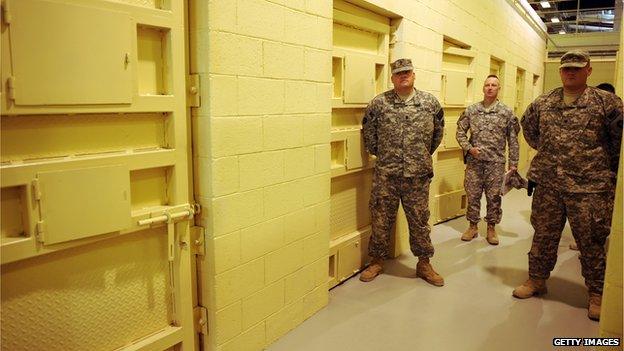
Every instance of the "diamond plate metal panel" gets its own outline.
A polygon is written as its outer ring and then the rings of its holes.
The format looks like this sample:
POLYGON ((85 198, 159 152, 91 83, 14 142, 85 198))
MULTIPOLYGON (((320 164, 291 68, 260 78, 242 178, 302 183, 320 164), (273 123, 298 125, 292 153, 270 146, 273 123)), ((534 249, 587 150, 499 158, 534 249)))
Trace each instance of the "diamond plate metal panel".
POLYGON ((2 311, 0 318, 1 350, 111 350, 153 333, 169 325, 171 302, 168 288, 169 284, 166 233, 163 228, 156 228, 117 238, 8 264, 2 267, 1 305, 2 311))

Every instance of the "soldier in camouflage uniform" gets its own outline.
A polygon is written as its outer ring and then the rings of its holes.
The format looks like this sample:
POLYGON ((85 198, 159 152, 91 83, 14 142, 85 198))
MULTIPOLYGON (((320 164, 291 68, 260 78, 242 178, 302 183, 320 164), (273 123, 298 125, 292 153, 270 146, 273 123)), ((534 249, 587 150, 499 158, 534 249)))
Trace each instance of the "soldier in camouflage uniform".
POLYGON ((622 101, 613 94, 586 85, 586 81, 591 72, 589 55, 582 51, 570 51, 562 56, 559 69, 563 86, 539 97, 528 107, 521 121, 525 138, 531 147, 537 150, 527 177, 536 184, 532 205, 531 222, 535 232, 529 256, 529 279, 512 292, 515 297, 526 298, 547 292, 545 282, 556 263, 558 244, 567 218, 579 249, 582 273, 589 291, 588 318, 599 320, 605 269, 605 241, 610 232, 616 176, 622 132, 622 101))
POLYGON ((517 170, 519 155, 519 149, 517 135, 520 129, 517 118, 513 114, 512 110, 497 99, 500 85, 497 75, 491 75, 486 78, 483 88, 484 100, 468 107, 462 114, 457 123, 456 139, 466 154, 466 168, 464 185, 468 200, 466 217, 469 222, 469 227, 460 239, 469 242, 478 235, 477 225, 480 219, 480 203, 483 192, 485 192, 487 203, 487 215, 485 219, 488 224, 486 240, 493 245, 498 245, 499 241, 494 225, 499 224, 502 216, 501 203, 501 188, 505 171, 505 149, 507 144, 509 148, 509 170, 517 170), (470 130, 470 137, 466 136, 470 130))
POLYGON ((383 260, 388 257, 389 240, 391 236, 391 229, 396 219, 399 202, 403 205, 408 223, 410 236, 410 247, 413 254, 419 258, 415 275, 436 286, 443 286, 444 279, 432 269, 429 259, 435 254, 430 238, 430 228, 428 221, 430 213, 428 207, 430 182, 433 175, 431 155, 440 144, 444 126, 443 111, 440 104, 434 96, 414 88, 414 74, 411 59, 399 59, 391 64, 393 89, 375 97, 367 107, 363 121, 363 136, 367 151, 377 157, 375 165, 370 206, 372 221, 372 234, 369 246, 369 254, 374 260, 359 278, 363 281, 370 281, 383 271, 383 260))

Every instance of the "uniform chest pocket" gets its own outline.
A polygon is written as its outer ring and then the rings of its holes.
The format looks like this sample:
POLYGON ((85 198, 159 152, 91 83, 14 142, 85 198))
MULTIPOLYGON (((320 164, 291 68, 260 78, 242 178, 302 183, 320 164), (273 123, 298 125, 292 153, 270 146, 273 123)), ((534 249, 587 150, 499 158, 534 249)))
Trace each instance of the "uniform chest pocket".
POLYGON ((546 109, 540 112, 539 128, 542 135, 547 135, 555 131, 560 125, 563 120, 561 111, 554 109, 546 109))
POLYGON ((408 118, 409 128, 413 130, 422 137, 420 139, 428 139, 432 135, 434 126, 433 119, 434 118, 433 113, 421 107, 412 107, 408 109, 408 118))
POLYGON ((587 107, 580 108, 576 108, 566 109, 562 111, 560 115, 560 119, 557 121, 560 127, 565 130, 575 131, 579 131, 585 129, 588 125, 588 123, 592 120, 596 121, 601 119, 600 112, 598 109, 587 107))
POLYGON ((505 126, 505 118, 497 115, 480 114, 477 118, 473 118, 470 125, 471 133, 475 134, 486 133, 493 133, 500 134, 504 130, 505 126))

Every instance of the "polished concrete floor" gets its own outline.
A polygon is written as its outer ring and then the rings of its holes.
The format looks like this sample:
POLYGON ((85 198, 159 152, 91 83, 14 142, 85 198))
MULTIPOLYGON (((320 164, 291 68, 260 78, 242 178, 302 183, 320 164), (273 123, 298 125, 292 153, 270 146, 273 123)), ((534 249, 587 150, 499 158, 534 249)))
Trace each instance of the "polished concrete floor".
POLYGON ((549 292, 544 297, 521 300, 511 297, 512 290, 527 278, 527 253, 531 246, 532 229, 530 225, 530 200, 524 191, 514 190, 503 199, 503 220, 498 229, 501 244, 492 247, 484 240, 485 224, 480 222, 480 237, 468 243, 458 240, 466 225, 465 218, 460 218, 434 226, 431 235, 436 251, 432 262, 435 268, 445 279, 445 287, 434 287, 415 277, 416 258, 407 254, 386 263, 385 273, 370 283, 360 282, 356 276, 331 290, 329 294, 329 305, 269 347, 271 351, 385 350, 413 350, 510 351, 551 350, 553 337, 597 337, 598 323, 588 319, 586 315, 587 293, 580 272, 578 253, 567 248, 572 238, 567 225, 560 243, 558 262, 548 281, 549 292))

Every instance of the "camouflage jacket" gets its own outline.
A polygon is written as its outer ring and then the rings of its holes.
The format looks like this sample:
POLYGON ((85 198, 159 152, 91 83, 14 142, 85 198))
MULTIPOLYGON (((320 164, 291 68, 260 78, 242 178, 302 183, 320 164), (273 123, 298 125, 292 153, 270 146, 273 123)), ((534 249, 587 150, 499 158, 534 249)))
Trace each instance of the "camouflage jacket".
POLYGON ((405 177, 422 176, 433 176, 432 160, 431 156, 441 142, 444 125, 443 110, 437 99, 431 94, 415 89, 415 96, 407 101, 403 101, 394 90, 390 90, 375 97, 368 106, 364 115, 362 132, 367 151, 377 157, 375 166, 377 171, 385 174, 400 175, 405 177))
POLYGON ((566 106, 563 101, 563 88, 558 88, 537 98, 527 109, 521 121, 525 138, 530 146, 537 150, 528 173, 528 178, 541 185, 545 184, 569 192, 584 193, 612 191, 614 187, 622 134, 622 100, 615 95, 589 86, 572 105, 566 106))
MULTIPOLYGON (((509 107, 498 101, 487 111, 482 102, 478 103, 471 105, 462 113, 457 123, 456 139, 464 151, 466 152, 473 147, 478 147, 480 151, 479 160, 490 161, 500 163, 505 163, 505 149, 507 144, 509 148, 509 152, 508 157, 510 166, 517 166, 519 158, 519 146, 517 136, 519 132, 520 128, 518 121, 509 107), (466 136, 470 130, 470 137, 466 136)), ((467 154, 467 162, 475 158, 469 154, 467 154)))

